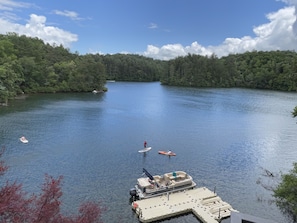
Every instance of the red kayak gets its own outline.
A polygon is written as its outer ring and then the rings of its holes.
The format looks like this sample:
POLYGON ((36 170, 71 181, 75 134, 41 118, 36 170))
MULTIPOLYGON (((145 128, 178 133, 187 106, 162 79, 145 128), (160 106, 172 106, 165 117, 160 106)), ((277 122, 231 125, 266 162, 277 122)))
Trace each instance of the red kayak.
POLYGON ((173 152, 169 151, 158 151, 159 154, 164 155, 171 156, 175 156, 177 155, 173 152))

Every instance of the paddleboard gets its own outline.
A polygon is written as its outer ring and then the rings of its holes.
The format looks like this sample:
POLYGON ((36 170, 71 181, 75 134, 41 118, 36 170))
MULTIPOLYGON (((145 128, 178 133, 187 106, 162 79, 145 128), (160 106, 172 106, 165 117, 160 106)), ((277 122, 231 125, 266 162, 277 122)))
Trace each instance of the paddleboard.
POLYGON ((141 150, 137 151, 140 153, 142 153, 150 151, 152 148, 153 147, 148 147, 146 148, 145 148, 141 150))

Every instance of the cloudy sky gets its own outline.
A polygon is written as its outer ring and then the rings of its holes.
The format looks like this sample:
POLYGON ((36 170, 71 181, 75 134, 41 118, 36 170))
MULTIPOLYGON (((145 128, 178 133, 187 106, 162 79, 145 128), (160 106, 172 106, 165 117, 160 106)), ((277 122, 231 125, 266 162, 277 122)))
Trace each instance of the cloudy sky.
POLYGON ((297 0, 165 0, 94 0, 90 1, 74 0, 49 0, 45 1, 35 0, 22 1, 12 0, 0 0, 0 34, 6 34, 12 32, 42 39, 47 43, 61 45, 79 54, 94 53, 106 54, 125 53, 138 54, 153 58, 166 60, 189 54, 210 55, 214 53, 219 57, 234 53, 242 53, 247 51, 292 50, 297 50, 297 28, 296 13, 297 0))

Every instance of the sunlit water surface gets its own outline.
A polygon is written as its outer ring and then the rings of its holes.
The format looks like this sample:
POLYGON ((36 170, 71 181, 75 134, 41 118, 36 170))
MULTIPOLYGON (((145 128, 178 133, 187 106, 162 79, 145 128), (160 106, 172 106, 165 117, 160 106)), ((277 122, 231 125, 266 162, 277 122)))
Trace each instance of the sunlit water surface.
MULTIPOLYGON (((240 89, 199 89, 162 86, 158 83, 130 83, 116 82, 107 84, 108 92, 95 95, 91 93, 69 94, 32 95, 22 100, 11 101, 9 107, 0 107, 0 145, 7 147, 3 157, 10 168, 6 175, 2 178, 2 183, 7 179, 22 183, 25 190, 29 192, 39 192, 46 173, 55 177, 63 175, 63 208, 65 212, 75 213, 79 204, 85 200, 100 201, 108 210, 101 215, 104 222, 138 222, 129 204, 129 190, 141 176, 143 166, 152 174, 160 174, 182 169, 192 175, 198 186, 205 186, 212 190, 215 189, 220 197, 241 212, 274 220, 281 223, 287 221, 271 201, 271 194, 258 184, 259 180, 270 185, 275 181, 265 176, 265 169, 275 173, 286 172, 291 168, 297 157, 296 121, 290 115, 297 102, 297 94, 293 93, 240 89), (137 151, 143 147, 144 139, 153 148, 145 157, 137 151), (158 154, 157 150, 167 150, 170 149, 178 154, 170 158, 158 154), (23 134, 29 139, 29 144, 23 144, 18 140, 23 134)), ((162 222, 199 222, 193 215, 189 214, 162 222)), ((231 222, 227 219, 223 222, 231 222)))

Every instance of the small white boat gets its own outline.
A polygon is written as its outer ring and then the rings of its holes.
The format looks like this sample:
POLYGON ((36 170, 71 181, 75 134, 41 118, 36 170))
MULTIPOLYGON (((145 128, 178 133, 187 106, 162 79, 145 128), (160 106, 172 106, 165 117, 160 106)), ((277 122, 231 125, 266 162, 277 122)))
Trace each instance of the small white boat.
POLYGON ((94 94, 103 93, 105 91, 101 90, 97 90, 95 89, 91 92, 94 94))
POLYGON ((21 138, 20 136, 20 141, 23 143, 28 143, 28 141, 23 135, 21 138))
POLYGON ((158 175, 152 176, 147 170, 143 168, 143 171, 146 176, 137 179, 137 183, 134 188, 130 189, 130 193, 131 197, 138 199, 144 199, 162 195, 171 192, 175 192, 187 189, 193 189, 196 185, 191 176, 186 173, 187 172, 181 171, 176 171, 168 173, 163 174, 162 176, 158 175))

